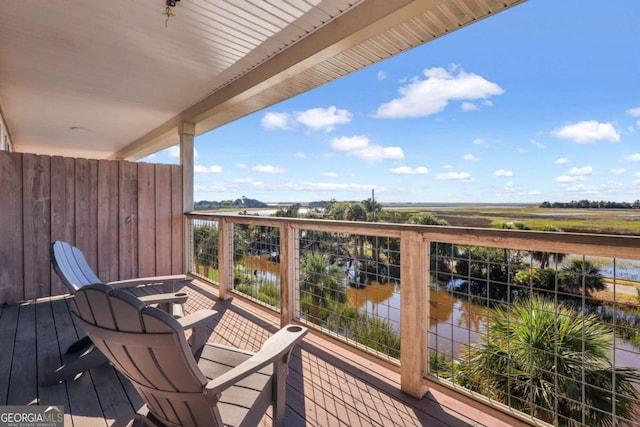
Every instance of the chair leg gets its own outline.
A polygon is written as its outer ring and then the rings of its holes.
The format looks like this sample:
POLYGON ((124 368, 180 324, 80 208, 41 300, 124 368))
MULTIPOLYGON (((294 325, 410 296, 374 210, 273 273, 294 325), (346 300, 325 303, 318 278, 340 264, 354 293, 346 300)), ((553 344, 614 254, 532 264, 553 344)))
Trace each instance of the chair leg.
POLYGON ((108 360, 97 348, 93 347, 89 349, 77 359, 61 366, 54 372, 46 377, 42 383, 44 386, 56 384, 62 381, 66 381, 74 378, 77 374, 102 365, 108 363, 108 360))
POLYGON ((273 402, 272 406, 273 414, 273 426, 285 426, 285 409, 286 391, 288 368, 287 364, 282 361, 278 361, 274 363, 273 382, 273 402))
POLYGON ((131 423, 130 422, 130 427, 166 427, 161 423, 149 412, 148 407, 145 405, 137 411, 135 416, 131 423))
POLYGON ((86 336, 80 339, 79 339, 69 346, 66 351, 66 354, 70 354, 77 353, 81 351, 86 350, 92 343, 90 337, 86 336))

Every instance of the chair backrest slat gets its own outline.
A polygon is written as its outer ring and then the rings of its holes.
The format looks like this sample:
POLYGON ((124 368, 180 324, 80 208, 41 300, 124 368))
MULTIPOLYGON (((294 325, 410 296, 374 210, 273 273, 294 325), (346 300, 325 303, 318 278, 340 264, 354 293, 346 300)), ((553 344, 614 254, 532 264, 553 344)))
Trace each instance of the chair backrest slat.
POLYGON ((208 397, 202 393, 207 380, 196 364, 180 324, 169 314, 159 309, 147 306, 129 293, 111 288, 103 284, 84 286, 76 292, 73 313, 79 324, 88 334, 102 353, 128 378, 147 403, 153 412, 176 424, 187 425, 212 425, 214 411, 208 397))
POLYGON ((88 264, 83 254, 78 248, 73 246, 66 242, 60 241, 54 241, 51 247, 51 257, 54 269, 63 282, 72 294, 82 287, 91 284, 104 282, 98 278, 88 264))

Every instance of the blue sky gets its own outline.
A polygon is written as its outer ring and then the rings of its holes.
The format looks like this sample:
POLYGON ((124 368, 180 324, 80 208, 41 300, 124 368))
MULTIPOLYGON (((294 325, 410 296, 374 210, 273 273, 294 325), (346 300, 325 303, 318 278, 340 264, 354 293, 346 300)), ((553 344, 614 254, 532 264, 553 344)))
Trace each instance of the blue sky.
MULTIPOLYGON (((196 138, 195 200, 224 200, 244 196, 267 202, 304 202, 318 200, 362 200, 370 197, 372 188, 379 202, 455 202, 536 203, 544 201, 599 200, 632 201, 640 199, 640 6, 637 0, 533 0, 314 90, 278 104, 196 138)), ((142 160, 146 161, 177 163, 177 146, 142 160)))

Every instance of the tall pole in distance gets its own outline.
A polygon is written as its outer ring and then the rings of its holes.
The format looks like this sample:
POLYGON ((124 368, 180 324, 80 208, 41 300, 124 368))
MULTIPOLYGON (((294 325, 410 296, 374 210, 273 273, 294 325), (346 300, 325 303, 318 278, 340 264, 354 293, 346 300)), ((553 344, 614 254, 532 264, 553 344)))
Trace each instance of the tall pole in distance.
POLYGON ((373 188, 372 190, 372 194, 371 198, 372 204, 371 202, 372 208, 372 218, 373 222, 376 222, 376 218, 375 199, 375 193, 374 195, 375 190, 373 188))

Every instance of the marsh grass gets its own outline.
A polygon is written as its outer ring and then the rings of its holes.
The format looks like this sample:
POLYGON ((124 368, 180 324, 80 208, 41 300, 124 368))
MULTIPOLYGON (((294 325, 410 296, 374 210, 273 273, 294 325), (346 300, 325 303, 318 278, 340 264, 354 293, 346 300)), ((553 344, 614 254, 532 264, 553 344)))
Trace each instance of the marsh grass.
POLYGON ((465 225, 465 219, 471 227, 477 223, 479 218, 484 219, 493 227, 497 227, 506 222, 522 222, 531 230, 544 230, 550 227, 555 227, 563 231, 585 232, 599 234, 617 234, 640 235, 640 214, 639 210, 617 209, 602 210, 598 209, 547 209, 531 207, 515 208, 504 207, 496 208, 477 208, 470 206, 453 206, 440 208, 415 208, 401 210, 409 214, 428 213, 438 217, 457 218, 456 225, 465 225))

